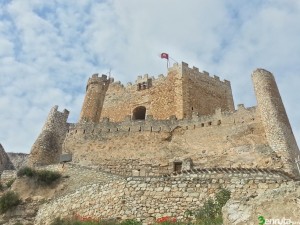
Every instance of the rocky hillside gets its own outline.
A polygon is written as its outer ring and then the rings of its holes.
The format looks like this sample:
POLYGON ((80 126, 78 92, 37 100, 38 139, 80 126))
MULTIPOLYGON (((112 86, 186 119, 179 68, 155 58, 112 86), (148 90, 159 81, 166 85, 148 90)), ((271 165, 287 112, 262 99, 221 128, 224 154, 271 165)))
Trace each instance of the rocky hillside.
POLYGON ((14 166, 17 170, 22 167, 27 163, 27 159, 29 154, 21 153, 14 153, 8 152, 7 154, 10 160, 14 166))
POLYGON ((300 219, 299 215, 300 209, 300 181, 296 182, 288 182, 287 184, 276 189, 266 191, 256 196, 246 197, 242 199, 238 200, 229 200, 223 209, 224 225, 246 225, 269 224, 300 224, 300 219))
POLYGON ((9 170, 14 169, 14 166, 11 161, 1 144, 0 145, 0 173, 4 170, 9 170))

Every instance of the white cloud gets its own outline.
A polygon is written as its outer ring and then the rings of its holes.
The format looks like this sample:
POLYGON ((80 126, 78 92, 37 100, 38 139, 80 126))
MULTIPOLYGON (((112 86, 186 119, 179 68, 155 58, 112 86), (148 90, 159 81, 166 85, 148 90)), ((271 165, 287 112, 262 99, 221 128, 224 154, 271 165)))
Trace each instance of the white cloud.
POLYGON ((279 0, 267 1, 247 1, 191 0, 187 2, 176 0, 151 1, 147 0, 101 1, 83 0, 70 2, 66 0, 56 1, 22 0, 0 2, 0 108, 1 129, 8 132, 0 132, 0 141, 7 151, 16 151, 29 152, 31 146, 38 134, 51 107, 56 104, 71 111, 70 122, 77 122, 82 103, 87 79, 93 72, 105 73, 111 68, 116 79, 123 82, 134 81, 137 75, 145 74, 156 75, 166 72, 166 63, 157 56, 161 52, 168 52, 176 61, 183 61, 231 81, 236 103, 243 103, 247 106, 256 105, 250 74, 256 67, 263 67, 274 73, 296 136, 300 135, 300 118, 297 114, 299 97, 297 90, 300 79, 298 72, 300 68, 300 44, 298 40, 300 32, 300 4, 298 0, 283 1, 279 0))

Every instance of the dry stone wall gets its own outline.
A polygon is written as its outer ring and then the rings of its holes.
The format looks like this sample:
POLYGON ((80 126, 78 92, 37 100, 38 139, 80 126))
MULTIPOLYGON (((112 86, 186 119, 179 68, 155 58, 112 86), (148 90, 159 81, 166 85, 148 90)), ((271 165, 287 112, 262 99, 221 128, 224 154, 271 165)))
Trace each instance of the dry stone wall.
POLYGON ((225 173, 222 171, 209 171, 209 173, 202 171, 201 172, 188 175, 184 174, 172 177, 130 177, 125 180, 113 181, 106 184, 95 184, 83 187, 74 192, 54 200, 43 205, 40 209, 36 218, 35 224, 49 224, 56 217, 71 217, 78 216, 96 219, 118 218, 122 219, 133 218, 140 220, 147 224, 151 223, 156 219, 165 216, 170 216, 182 219, 186 210, 195 210, 199 208, 208 197, 214 197, 215 193, 222 187, 232 191, 232 199, 249 198, 264 192, 268 189, 272 189, 277 188, 281 185, 289 182, 287 178, 280 173, 267 171, 240 171, 225 173))

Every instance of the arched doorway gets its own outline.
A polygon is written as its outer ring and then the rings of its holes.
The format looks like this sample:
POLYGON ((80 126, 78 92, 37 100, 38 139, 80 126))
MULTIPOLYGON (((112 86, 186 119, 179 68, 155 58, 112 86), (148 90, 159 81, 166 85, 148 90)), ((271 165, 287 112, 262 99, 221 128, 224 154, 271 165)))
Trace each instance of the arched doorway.
POLYGON ((146 116, 146 108, 143 106, 138 106, 140 107, 136 107, 133 111, 132 119, 135 120, 145 120, 146 116))

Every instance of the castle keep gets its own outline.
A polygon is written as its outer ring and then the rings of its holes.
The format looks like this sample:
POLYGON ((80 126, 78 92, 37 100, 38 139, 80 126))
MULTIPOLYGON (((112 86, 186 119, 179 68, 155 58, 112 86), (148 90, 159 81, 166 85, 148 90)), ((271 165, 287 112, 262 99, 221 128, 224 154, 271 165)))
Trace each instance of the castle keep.
POLYGON ((129 83, 125 86, 104 75, 100 76, 96 74, 89 78, 86 88, 86 94, 78 123, 67 123, 68 111, 58 112, 56 106, 52 109, 41 133, 32 148, 29 163, 33 165, 45 165, 57 163, 61 154, 71 154, 73 163, 89 166, 97 166, 104 171, 116 174, 130 176, 148 176, 168 174, 185 170, 224 168, 265 169, 279 170, 293 177, 300 177, 295 160, 299 155, 299 151, 273 75, 266 70, 258 69, 253 72, 252 78, 257 100, 257 106, 249 108, 239 105, 235 110, 230 82, 226 80, 222 81, 216 76, 211 76, 206 72, 201 72, 195 67, 191 68, 184 62, 168 69, 167 76, 161 75, 156 78, 147 75, 139 76, 134 84, 129 83))

